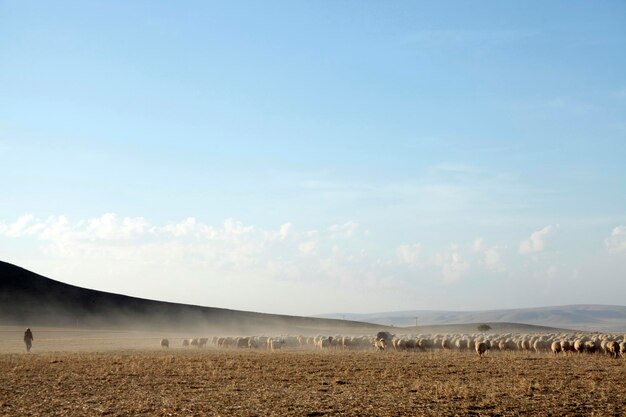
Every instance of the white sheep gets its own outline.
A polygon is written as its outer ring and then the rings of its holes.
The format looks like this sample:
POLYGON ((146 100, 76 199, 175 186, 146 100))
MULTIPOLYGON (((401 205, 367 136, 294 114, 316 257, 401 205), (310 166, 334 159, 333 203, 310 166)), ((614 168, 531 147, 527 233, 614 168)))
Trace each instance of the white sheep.
POLYGON ((607 348, 607 352, 615 358, 618 358, 620 354, 620 345, 618 342, 614 341, 610 341, 609 343, 608 341, 606 348, 607 348))
POLYGON ((269 338, 268 340, 270 348, 271 351, 275 351, 282 348, 285 344, 285 340, 281 338, 269 338))

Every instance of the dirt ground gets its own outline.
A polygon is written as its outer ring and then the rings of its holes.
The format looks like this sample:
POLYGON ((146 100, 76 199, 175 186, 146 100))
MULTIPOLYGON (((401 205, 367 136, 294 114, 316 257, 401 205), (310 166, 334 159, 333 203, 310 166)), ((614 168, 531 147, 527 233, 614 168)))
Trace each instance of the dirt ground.
MULTIPOLYGON (((187 416, 191 415, 226 416, 304 416, 343 415, 356 416, 449 415, 474 416, 513 415, 626 416, 626 358, 614 359, 599 354, 555 358, 548 354, 492 352, 481 360, 474 353, 446 352, 427 353, 282 351, 278 352, 172 348, 168 350, 159 349, 156 335, 122 332, 106 332, 50 329, 36 331, 33 352, 26 354, 21 339, 22 328, 0 328, 0 416, 103 416, 187 416)), ((181 341, 171 338, 172 346, 179 346, 181 341)))

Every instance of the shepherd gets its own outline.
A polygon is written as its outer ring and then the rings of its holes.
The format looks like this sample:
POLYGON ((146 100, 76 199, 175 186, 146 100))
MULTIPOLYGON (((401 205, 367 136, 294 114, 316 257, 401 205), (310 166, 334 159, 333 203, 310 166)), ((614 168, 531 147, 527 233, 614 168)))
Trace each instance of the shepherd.
POLYGON ((30 350, 32 346, 32 342, 34 339, 33 335, 30 328, 27 328, 24 334, 24 344, 25 342, 27 352, 30 352, 30 350))

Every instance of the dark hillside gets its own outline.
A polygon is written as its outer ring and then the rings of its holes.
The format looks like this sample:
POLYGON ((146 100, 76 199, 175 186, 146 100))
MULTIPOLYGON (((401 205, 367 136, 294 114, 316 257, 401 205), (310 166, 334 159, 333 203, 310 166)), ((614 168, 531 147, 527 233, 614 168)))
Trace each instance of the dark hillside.
POLYGON ((361 333, 382 327, 366 323, 348 321, 267 314, 155 301, 82 288, 56 281, 11 264, 0 261, 0 324, 76 327, 151 329, 167 329, 171 330, 194 329, 236 334, 257 334, 263 332, 297 333, 304 334, 333 331, 347 333, 361 333))

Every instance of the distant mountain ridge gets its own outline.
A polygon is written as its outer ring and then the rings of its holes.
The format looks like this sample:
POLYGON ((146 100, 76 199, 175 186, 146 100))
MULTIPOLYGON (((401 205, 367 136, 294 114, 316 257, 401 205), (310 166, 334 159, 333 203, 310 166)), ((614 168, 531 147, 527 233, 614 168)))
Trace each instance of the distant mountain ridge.
POLYGON ((475 323, 519 323, 532 325, 591 331, 626 332, 626 306, 610 305, 581 304, 573 305, 511 309, 474 311, 454 311, 420 310, 363 314, 335 313, 320 315, 316 317, 331 318, 345 318, 351 320, 355 320, 390 326, 415 326, 415 317, 417 317, 418 325, 441 325, 475 323))
POLYGON ((275 334, 293 333, 298 334, 316 334, 322 332, 367 333, 379 331, 384 326, 331 319, 259 313, 156 301, 82 288, 50 279, 9 263, 0 261, 0 324, 6 325, 79 327, 169 330, 193 330, 223 334, 257 334, 264 332, 275 334))

